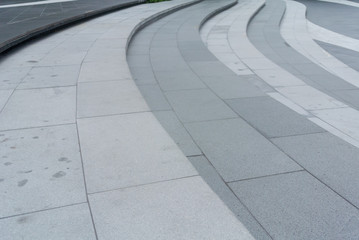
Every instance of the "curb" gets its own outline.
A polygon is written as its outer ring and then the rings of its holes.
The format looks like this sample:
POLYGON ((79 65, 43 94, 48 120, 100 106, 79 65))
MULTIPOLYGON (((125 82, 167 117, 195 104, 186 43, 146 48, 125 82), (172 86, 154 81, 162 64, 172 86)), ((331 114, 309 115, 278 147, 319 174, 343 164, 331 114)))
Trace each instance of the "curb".
POLYGON ((30 30, 25 33, 14 38, 8 40, 4 42, 0 43, 0 54, 24 42, 35 38, 40 36, 40 35, 49 33, 62 27, 66 27, 79 22, 85 20, 104 14, 114 11, 122 9, 131 7, 136 5, 143 4, 146 0, 137 0, 130 3, 124 3, 102 9, 89 11, 75 16, 54 22, 48 24, 41 27, 30 30))
POLYGON ((132 39, 136 34, 138 32, 145 27, 156 21, 173 13, 182 9, 186 8, 204 1, 205 0, 193 0, 193 1, 186 3, 181 4, 153 15, 150 17, 146 19, 144 19, 137 25, 134 28, 131 32, 128 38, 126 45, 126 52, 127 54, 128 47, 132 39))

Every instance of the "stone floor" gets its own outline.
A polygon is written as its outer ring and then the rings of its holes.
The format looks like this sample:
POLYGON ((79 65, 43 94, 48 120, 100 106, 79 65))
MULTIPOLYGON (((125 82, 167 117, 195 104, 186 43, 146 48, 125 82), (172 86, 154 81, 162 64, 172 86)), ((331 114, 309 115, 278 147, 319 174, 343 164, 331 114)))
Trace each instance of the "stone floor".
POLYGON ((139 5, 81 23, 24 45, 1 56, 0 63, 0 165, 0 230, 3 239, 237 239, 359 239, 359 107, 358 36, 357 23, 359 1, 335 0, 301 1, 281 0, 173 0, 168 2, 139 5))

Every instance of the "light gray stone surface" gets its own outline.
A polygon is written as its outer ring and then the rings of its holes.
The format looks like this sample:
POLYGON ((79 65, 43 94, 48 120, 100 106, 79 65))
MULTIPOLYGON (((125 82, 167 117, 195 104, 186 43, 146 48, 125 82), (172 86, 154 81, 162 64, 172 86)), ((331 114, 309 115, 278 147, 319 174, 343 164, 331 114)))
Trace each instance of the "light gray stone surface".
POLYGON ((200 177, 193 177, 137 187, 90 195, 89 197, 92 210, 94 214, 94 220, 99 238, 105 240, 115 239, 119 237, 130 240, 137 240, 144 239, 148 240, 173 239, 191 239, 195 240, 202 239, 220 239, 229 240, 241 239, 245 240, 254 239, 216 195, 214 195, 210 189, 200 177))
MULTIPOLYGON (((178 0, 154 4, 144 4, 85 22, 41 41, 34 49, 42 49, 38 55, 35 50, 17 54, 1 65, 0 69, 27 69, 10 82, 4 77, 5 84, 0 87, 7 90, 3 103, 11 92, 33 68, 23 83, 24 90, 17 89, 0 115, 0 129, 4 128, 3 145, 10 144, 1 159, 4 169, 12 176, 0 177, 0 188, 6 187, 0 194, 6 195, 4 205, 12 203, 6 216, 0 216, 1 238, 11 239, 106 239, 114 233, 117 239, 126 236, 139 236, 145 239, 157 239, 157 232, 163 238, 180 239, 182 235, 187 239, 207 239, 211 237, 226 239, 254 239, 199 176, 197 172, 154 117, 148 110, 135 87, 129 83, 132 79, 126 61, 126 46, 133 29, 141 22, 154 14, 184 4, 190 4, 193 0, 178 0), (3 160, 6 156, 23 161, 19 166, 3 160), (92 222, 92 216, 100 220, 95 223, 102 235, 97 236, 92 222), (141 224, 144 210, 152 226, 141 224), (89 192, 93 209, 90 213, 86 196, 89 192), (59 71, 61 72, 56 81, 46 80, 59 71), (126 230, 125 234, 116 235, 121 226, 126 230), (32 136, 42 127, 45 133, 32 136), (135 204, 137 208, 128 208, 125 204, 135 204), (56 162, 47 168, 53 156, 56 162), (71 82, 78 74, 78 84, 71 82), (156 218, 160 212, 165 213, 163 218, 156 218), (101 232, 107 228, 114 232, 101 232), (50 176, 46 175, 53 170, 57 170, 50 176), (29 177, 16 179, 24 174, 29 177), (123 212, 128 215, 113 215, 123 212), (6 197, 17 198, 8 201, 6 197), (28 170, 24 166, 33 168, 28 170), (6 139, 9 134, 12 138, 6 139)), ((182 125, 180 129, 180 138, 191 140, 182 125)), ((137 68, 146 68, 147 61, 137 62, 140 58, 136 56, 137 68)), ((168 33, 177 33, 176 29, 168 26, 162 29, 168 33)), ((211 2, 213 11, 224 2, 211 2)), ((135 51, 134 55, 146 52, 146 46, 135 51)), ((155 96, 159 86, 153 91, 148 84, 150 95, 155 96)), ((173 125, 176 129, 179 123, 170 115, 173 125)), ((194 147, 190 147, 191 154, 201 153, 194 147)), ((183 61, 183 66, 190 71, 190 67, 183 61)), ((145 84, 157 79, 152 76, 145 84)), ((165 33, 161 38, 172 38, 165 33)))
POLYGON ((79 118, 99 116, 145 111, 149 110, 147 105, 133 81, 129 80, 125 80, 123 81, 90 82, 78 83, 77 102, 77 115, 79 118))
POLYGON ((21 81, 27 74, 31 69, 31 67, 13 67, 15 66, 10 67, 2 66, 2 64, 0 64, 0 69, 1 73, 0 78, 0 89, 2 90, 15 89, 17 86, 21 81))
POLYGON ((4 219, 0 219, 0 225, 1 239, 8 240, 25 240, 44 239, 59 240, 78 239, 95 240, 96 238, 88 206, 88 204, 81 204, 77 205, 71 206, 40 212, 32 213, 28 214, 4 219))
POLYGON ((128 68, 125 66, 121 66, 120 67, 118 63, 104 62, 85 62, 87 63, 83 63, 81 68, 79 77, 78 82, 88 82, 99 81, 120 80, 128 80, 130 75, 128 68))
POLYGON ((138 88, 142 94, 151 110, 157 111, 170 110, 172 109, 171 105, 168 102, 168 101, 158 85, 139 85, 138 88))
POLYGON ((185 126, 203 152, 226 182, 286 172, 300 170, 301 168, 285 154, 244 121, 238 118, 236 119, 223 120, 185 124, 185 126))
POLYGON ((72 65, 68 66, 58 66, 40 67, 36 67, 32 68, 30 72, 25 76, 20 84, 19 83, 18 89, 42 88, 51 87, 72 86, 76 85, 80 67, 79 65, 72 65))
POLYGON ((191 122, 211 120, 230 118, 238 117, 227 105, 208 89, 200 89, 198 90, 187 90, 166 92, 166 95, 170 103, 182 122, 191 122))
POLYGON ((358 235, 357 227, 355 225, 359 219, 359 214, 358 210, 312 176, 305 172, 297 172, 233 183, 229 184, 236 194, 244 203, 274 238, 279 240, 292 239, 356 239, 358 235))
POLYGON ((10 89, 8 90, 0 90, 0 109, 2 110, 3 108, 6 104, 8 100, 13 92, 14 91, 10 89))
POLYGON ((146 85, 157 84, 157 82, 152 69, 151 67, 133 67, 130 65, 131 72, 133 79, 138 86, 141 85, 146 85))
POLYGON ((59 66, 74 65, 79 63, 84 59, 86 55, 86 51, 76 52, 78 51, 72 52, 68 52, 67 51, 65 55, 63 51, 58 51, 60 52, 54 52, 50 53, 43 58, 41 60, 41 66, 59 66), (60 59, 59 56, 60 53, 62 56, 60 59))
POLYGON ((190 156, 203 154, 202 153, 200 149, 199 149, 183 125, 178 119, 174 112, 172 111, 155 111, 154 114, 164 128, 180 148, 186 156, 190 156))
POLYGON ((76 203, 86 202, 86 196, 82 171, 82 166, 79 151, 77 131, 75 125, 68 125, 64 126, 39 128, 1 132, 0 137, 1 146, 0 151, 1 158, 0 176, 1 180, 0 185, 0 217, 4 217, 68 205, 76 203))
POLYGON ((92 193, 97 192, 143 184, 196 175, 197 173, 176 145, 159 124, 151 113, 139 113, 137 114, 131 114, 78 120, 79 132, 88 192, 92 193))
POLYGON ((359 191, 357 187, 359 182, 359 177, 357 173, 359 166, 358 158, 359 154, 359 150, 355 147, 347 143, 328 133, 321 133, 317 134, 313 134, 273 139, 273 142, 311 173, 333 189, 358 207, 359 205, 359 191))
POLYGON ((228 100, 227 103, 244 119, 250 124, 261 132, 268 138, 275 137, 311 133, 321 132, 325 131, 310 121, 305 117, 293 111, 280 103, 269 97, 254 97, 252 98, 248 98, 228 100))
POLYGON ((203 178, 211 188, 221 199, 248 230, 256 240, 267 240, 272 239, 268 234, 264 228, 259 224, 253 216, 248 210, 246 206, 241 202, 229 187, 223 180, 216 170, 206 158, 202 155, 203 156, 191 157, 188 158, 203 178))
POLYGON ((58 88, 49 88, 41 89, 23 90, 15 91, 0 115, 0 129, 3 130, 33 127, 61 124, 75 123, 76 111, 76 87, 60 87, 58 88))

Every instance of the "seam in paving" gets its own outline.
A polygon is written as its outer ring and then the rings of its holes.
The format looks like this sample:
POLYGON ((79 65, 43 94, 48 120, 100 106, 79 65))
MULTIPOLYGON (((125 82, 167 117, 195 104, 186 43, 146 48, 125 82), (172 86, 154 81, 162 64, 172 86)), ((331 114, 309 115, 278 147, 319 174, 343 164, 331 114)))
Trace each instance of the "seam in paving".
MULTIPOLYGON (((357 206, 338 192, 333 188, 320 179, 316 176, 310 171, 298 162, 293 158, 291 156, 287 155, 290 158, 295 162, 309 174, 325 186, 336 194, 341 198, 347 202, 349 204, 358 210, 359 210, 359 207, 357 206)), ((273 141, 272 143, 275 145, 280 149, 283 151, 285 150, 280 148, 282 147, 276 145, 273 141)))
POLYGON ((77 117, 78 120, 87 119, 100 118, 105 117, 120 116, 136 114, 147 113, 152 112, 150 111, 135 111, 137 112, 132 112, 120 113, 110 114, 100 115, 84 117, 77 117))
MULTIPOLYGON (((332 133, 338 137, 342 138, 341 137, 341 136, 336 133, 332 132, 332 133)), ((280 93, 279 92, 280 95, 287 99, 287 97, 286 97, 280 93)), ((250 22, 248 22, 247 27, 248 30, 248 26, 250 22)), ((341 132, 346 135, 348 134, 343 133, 345 132, 339 131, 341 132)), ((292 101, 288 99, 290 103, 291 101, 292 103, 292 101)), ((351 142, 348 143, 353 144, 351 142)), ((346 142, 346 139, 342 139, 345 140, 346 142)), ((253 17, 255 16, 254 14, 253 17)), ((276 98, 275 100, 277 100, 276 98)), ((292 110, 294 110, 293 108, 292 110)))
POLYGON ((120 190, 130 189, 144 186, 153 185, 160 183, 169 182, 184 179, 192 178, 196 177, 200 177, 200 175, 189 175, 191 176, 187 176, 176 178, 170 179, 157 181, 141 184, 127 186, 125 187, 115 188, 107 190, 100 191, 88 193, 89 197, 91 195, 94 195, 104 193, 112 192, 120 190))
POLYGON ((85 204, 88 202, 78 202, 80 203, 75 203, 67 205, 60 206, 51 208, 44 209, 33 211, 28 212, 14 215, 4 217, 0 217, 0 220, 7 219, 15 217, 17 217, 31 214, 44 212, 58 209, 65 208, 69 207, 74 206, 85 204))
POLYGON ((322 131, 307 133, 296 134, 290 135, 279 136, 271 137, 267 137, 267 139, 274 139, 272 140, 278 139, 290 137, 296 137, 309 135, 313 135, 327 133, 331 134, 329 133, 331 132, 329 132, 324 129, 322 131))
POLYGON ((251 178, 247 178, 238 180, 230 181, 227 182, 228 184, 240 182, 253 180, 256 179, 260 179, 270 177, 281 175, 291 174, 293 173, 302 172, 306 172, 306 170, 302 169, 301 170, 291 171, 279 173, 267 175, 260 176, 251 178))
MULTIPOLYGON (((95 236, 96 240, 99 240, 98 235, 96 227, 92 210, 90 204, 87 185, 85 172, 84 163, 81 145, 78 123, 78 118, 77 118, 76 119, 76 130, 78 145, 81 163, 82 173, 82 177, 85 190, 87 206, 90 214, 91 221, 95 236)), ((78 85, 79 85, 78 81, 80 74, 81 68, 84 61, 85 57, 81 60, 81 64, 80 71, 78 71, 77 76, 76 90, 75 107, 75 111, 76 117, 77 117, 78 109, 78 93, 79 89, 78 85)), ((91 46, 95 45, 93 43, 91 46)), ((87 52, 86 56, 88 54, 88 50, 87 52)))
POLYGON ((46 128, 62 126, 75 125, 76 123, 76 121, 73 121, 75 122, 61 124, 45 125, 31 127, 19 128, 12 129, 0 130, 0 132, 7 132, 20 130, 35 129, 42 128, 46 128))
POLYGON ((229 185, 218 172, 214 165, 212 163, 207 157, 205 154, 204 156, 207 160, 210 165, 216 172, 220 178, 221 180, 227 187, 231 192, 244 207, 256 222, 263 230, 272 240, 274 240, 273 236, 269 233, 269 232, 256 217, 248 207, 240 198, 233 190, 229 185))

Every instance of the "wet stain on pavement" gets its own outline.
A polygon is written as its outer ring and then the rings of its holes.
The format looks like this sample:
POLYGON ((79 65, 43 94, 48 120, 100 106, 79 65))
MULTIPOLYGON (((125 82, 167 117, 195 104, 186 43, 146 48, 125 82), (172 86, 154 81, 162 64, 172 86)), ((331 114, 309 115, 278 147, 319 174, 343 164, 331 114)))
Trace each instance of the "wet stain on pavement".
POLYGON ((69 159, 65 157, 62 157, 57 160, 60 162, 64 162, 69 163, 72 161, 70 160, 69 159))
POLYGON ((66 175, 66 173, 62 171, 60 171, 56 173, 52 176, 55 178, 60 178, 66 175))
POLYGON ((27 222, 29 217, 25 216, 23 216, 19 218, 18 217, 17 221, 19 224, 23 224, 27 222))
POLYGON ((28 181, 29 180, 25 179, 18 182, 18 187, 22 187, 26 185, 28 181))
POLYGON ((33 170, 28 170, 26 171, 20 171, 17 173, 26 174, 33 172, 33 170))

